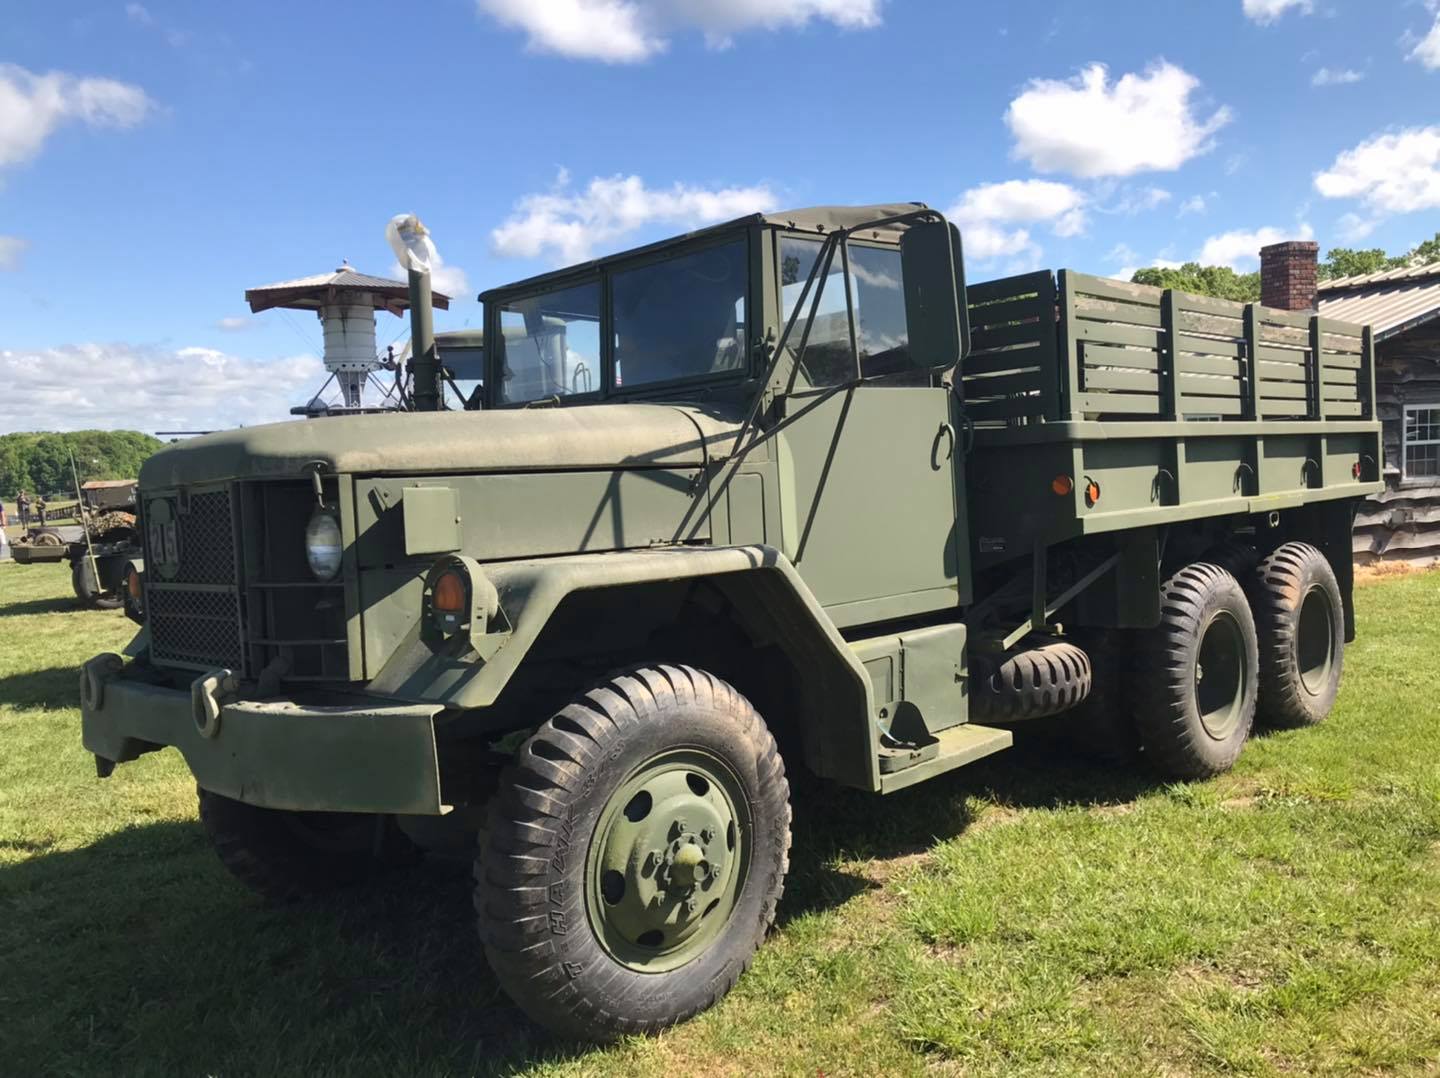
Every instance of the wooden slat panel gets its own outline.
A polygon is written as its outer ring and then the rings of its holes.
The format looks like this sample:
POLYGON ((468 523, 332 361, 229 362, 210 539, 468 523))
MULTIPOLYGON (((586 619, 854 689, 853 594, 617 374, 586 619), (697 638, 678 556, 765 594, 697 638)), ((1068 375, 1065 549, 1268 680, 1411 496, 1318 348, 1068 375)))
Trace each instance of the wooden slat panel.
POLYGON ((1158 305, 1164 290, 1153 286, 1141 285, 1108 278, 1101 278, 1068 270, 1067 278, 1073 295, 1098 296, 1123 302, 1158 305))
POLYGON ((1111 324, 1104 324, 1082 321, 1073 328, 1078 338, 1101 343, 1120 344, 1146 348, 1159 348, 1161 334, 1155 330, 1111 324))
POLYGON ((1256 349, 1256 358, 1263 361, 1291 363, 1303 366, 1306 362, 1307 350, 1282 348, 1261 344, 1256 349))
POLYGON ((1244 354, 1244 346, 1242 341, 1205 338, 1182 333, 1177 336, 1177 346, 1180 352, 1194 352, 1212 355, 1234 357, 1238 358, 1244 354))
POLYGON ((1258 372, 1262 384, 1273 381, 1308 381, 1306 367, 1300 364, 1284 363, 1269 361, 1262 361, 1257 364, 1258 372))
POLYGON ((974 398, 1003 396, 1038 391, 1042 388, 1038 375, 1034 373, 1016 373, 984 377, 970 378, 965 380, 965 391, 968 397, 974 398))
POLYGON ((1082 357, 1086 367, 1101 366, 1113 366, 1154 371, 1160 369, 1160 359, 1157 352, 1138 349, 1130 349, 1087 344, 1082 349, 1082 357))
POLYGON ((1185 395, 1181 400, 1180 412, 1182 416, 1192 416, 1204 414, 1225 416, 1226 417, 1239 416, 1243 414, 1243 402, 1237 398, 1210 397, 1185 395))
POLYGON ((1263 397, 1258 399, 1257 410, 1262 418, 1280 417, 1295 418, 1305 418, 1307 414, 1303 402, 1283 401, 1272 400, 1263 397))
POLYGON ((1039 340, 1043 327, 1039 322, 1019 325, 1008 326, 985 329, 975 332, 972 339, 972 346, 977 349, 985 350, 1022 343, 1032 343, 1039 340))
POLYGON ((1360 372, 1356 370, 1345 370, 1325 366, 1322 370, 1322 384, 1327 385, 1345 386, 1353 389, 1359 384, 1360 372))
POLYGON ((1266 380, 1262 380, 1259 389, 1260 397, 1267 399, 1286 399, 1305 400, 1309 397, 1308 385, 1304 383, 1278 382, 1266 380))
POLYGON ((1104 393, 1078 393, 1074 398, 1079 411, 1091 414, 1108 412, 1130 414, 1156 415, 1160 414, 1161 404, 1158 396, 1142 394, 1104 393))
POLYGON ((1319 320, 1320 333, 1354 338, 1358 341, 1364 337, 1364 326, 1357 323, 1351 323, 1336 319, 1321 316, 1319 320))
POLYGON ((1332 401, 1327 404, 1327 414, 1334 416, 1356 417, 1362 415, 1363 407, 1359 401, 1332 401))
POLYGON ((1329 368, 1344 368, 1357 371, 1362 367, 1362 358, 1358 355, 1353 356, 1326 352, 1322 354, 1322 367, 1329 368))
POLYGON ((1229 317, 1238 320, 1242 318, 1245 304, 1239 302, 1176 291, 1175 296, 1177 309, 1183 312, 1197 311, 1229 317))
POLYGON ((1235 378, 1242 376, 1244 372, 1242 364, 1238 359, 1181 354, 1176 360, 1176 370, 1183 373, 1227 376, 1235 378))
POLYGON ((1151 393, 1159 393, 1161 388, 1161 375, 1155 371, 1095 369, 1087 365, 1081 375, 1085 390, 1102 389, 1135 391, 1151 393))
POLYGON ((1113 322, 1156 327, 1160 326, 1160 312, 1158 307, 1149 307, 1131 303, 1118 303, 1081 295, 1075 297, 1075 310, 1078 317, 1088 320, 1113 322))
POLYGON ((988 326, 1004 325, 1012 322, 1041 321, 1042 304, 1038 297, 1029 297, 978 306, 971 305, 969 313, 972 329, 988 326))
POLYGON ((1224 317, 1217 315, 1185 310, 1177 310, 1176 329, 1181 332, 1212 335, 1224 338, 1241 338, 1244 333, 1243 319, 1239 317, 1224 317))
POLYGON ((974 374, 1014 373, 1032 368, 1038 379, 1040 371, 1040 351, 1032 348, 994 352, 978 355, 973 353, 964 360, 961 370, 962 377, 967 379, 974 374))
POLYGON ((1202 395, 1239 398, 1242 391, 1242 383, 1237 379, 1182 373, 1178 376, 1180 390, 1186 396, 1202 395))
POLYGON ((963 409, 971 419, 978 421, 1039 416, 1043 414, 1043 400, 1040 396, 1022 398, 1000 399, 989 401, 966 401, 963 409))
POLYGON ((1297 327, 1308 331, 1312 315, 1301 312, 1294 312, 1260 306, 1256 309, 1258 320, 1264 324, 1291 327, 1297 327))

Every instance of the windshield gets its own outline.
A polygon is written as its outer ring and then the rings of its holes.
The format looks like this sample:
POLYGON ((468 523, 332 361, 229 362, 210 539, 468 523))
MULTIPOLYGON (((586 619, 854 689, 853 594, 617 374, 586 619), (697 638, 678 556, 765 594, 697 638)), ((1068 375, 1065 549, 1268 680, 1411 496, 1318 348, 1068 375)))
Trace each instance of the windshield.
POLYGON ((506 404, 627 390, 743 371, 747 361, 749 243, 745 236, 615 270, 604 268, 598 278, 500 301, 498 316, 498 369, 495 403, 506 404), (606 361, 613 365, 606 378, 603 374, 606 361))
POLYGON ((748 263, 746 242, 741 239, 616 273, 612 279, 615 385, 626 388, 738 370, 744 357, 748 263))
POLYGON ((594 392, 600 388, 600 339, 601 288, 598 280, 505 302, 499 312, 501 369, 499 395, 500 402, 520 402, 594 392))

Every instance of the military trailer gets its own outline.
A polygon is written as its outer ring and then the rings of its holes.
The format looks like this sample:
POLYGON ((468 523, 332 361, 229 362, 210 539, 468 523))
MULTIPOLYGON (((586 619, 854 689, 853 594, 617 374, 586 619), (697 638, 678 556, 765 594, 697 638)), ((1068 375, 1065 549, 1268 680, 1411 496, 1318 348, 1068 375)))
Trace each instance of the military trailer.
POLYGON ((774 918, 789 860, 791 778, 801 775, 887 795, 1009 747, 1016 729, 1044 718, 1073 730, 1077 744, 1127 741, 1136 765, 1174 779, 1201 779, 1231 767, 1256 722, 1295 728, 1322 720, 1334 701, 1353 621, 1349 531, 1357 500, 1381 488, 1371 335, 1362 327, 1059 271, 967 285, 958 230, 919 203, 753 216, 483 293, 485 377, 474 410, 347 417, 249 428, 195 439, 156 453, 140 475, 146 571, 132 581, 142 627, 124 656, 100 655, 82 669, 83 737, 102 775, 150 750, 178 747, 197 779, 201 820, 225 866, 262 895, 284 900, 363 880, 430 850, 477 841, 475 903, 484 950, 503 987, 532 1016, 566 1035, 594 1038, 657 1030, 712 1006, 740 977, 774 918))
POLYGON ((80 487, 81 500, 64 511, 64 517, 50 516, 49 520, 77 518, 78 525, 47 525, 33 528, 12 547, 15 560, 23 564, 51 563, 66 560, 70 562, 72 587, 81 604, 100 609, 118 609, 125 604, 125 576, 139 552, 135 512, 136 480, 89 480, 80 487))

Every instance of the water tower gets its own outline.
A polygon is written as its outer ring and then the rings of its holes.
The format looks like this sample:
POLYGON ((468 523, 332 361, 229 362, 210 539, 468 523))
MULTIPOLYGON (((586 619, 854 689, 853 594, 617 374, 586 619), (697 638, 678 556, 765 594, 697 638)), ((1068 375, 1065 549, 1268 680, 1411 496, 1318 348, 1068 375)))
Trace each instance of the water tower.
MULTIPOLYGON (((363 394, 375 371, 386 368, 389 361, 376 352, 376 311, 385 310, 399 317, 410 306, 409 284, 359 273, 346 263, 329 273, 248 289, 244 296, 253 314, 273 308, 314 311, 323 326, 324 364, 330 376, 306 408, 295 410, 304 414, 363 411, 373 407, 394 407, 397 402, 386 399, 388 392, 381 386, 382 397, 375 405, 367 406, 363 394), (333 380, 341 391, 341 402, 336 406, 316 406, 333 380)), ((433 306, 448 310, 449 297, 439 292, 433 292, 433 306)))

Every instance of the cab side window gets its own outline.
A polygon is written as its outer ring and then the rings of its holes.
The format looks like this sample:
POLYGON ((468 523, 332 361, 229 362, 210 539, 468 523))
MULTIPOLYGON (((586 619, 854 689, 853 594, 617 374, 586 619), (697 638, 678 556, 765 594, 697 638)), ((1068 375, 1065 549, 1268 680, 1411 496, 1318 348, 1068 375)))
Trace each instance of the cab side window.
MULTIPOLYGON (((928 373, 914 369, 909 350, 900 250, 892 247, 870 247, 852 243, 849 247, 850 290, 855 309, 856 332, 861 376, 867 379, 894 374, 885 384, 928 384, 928 373)), ((830 266, 802 364, 802 373, 812 386, 836 385, 850 378, 851 362, 845 283, 841 256, 837 250, 830 266)), ((782 236, 780 247, 782 314, 788 320, 821 251, 821 240, 805 237, 782 236)), ((806 317, 813 290, 800 317, 806 317)))

